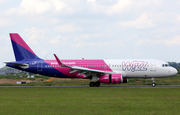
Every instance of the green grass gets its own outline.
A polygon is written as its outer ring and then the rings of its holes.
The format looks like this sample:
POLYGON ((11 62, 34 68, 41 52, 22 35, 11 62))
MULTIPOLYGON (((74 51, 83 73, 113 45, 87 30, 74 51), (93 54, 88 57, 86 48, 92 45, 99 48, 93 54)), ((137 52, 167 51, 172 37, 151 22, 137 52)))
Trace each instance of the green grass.
MULTIPOLYGON (((178 74, 176 75, 171 77, 161 78, 155 78, 155 83, 159 85, 180 85, 180 74, 178 74)), ((131 85, 151 85, 152 83, 152 82, 151 78, 146 79, 142 78, 135 78, 133 79, 129 79, 129 83, 126 84, 131 85)), ((125 83, 124 85, 126 85, 125 83)))
POLYGON ((44 115, 55 114, 59 115, 64 114, 80 114, 84 115, 89 114, 94 115, 120 115, 118 114, 125 115, 131 115, 138 114, 142 115, 146 114, 151 115, 168 115, 172 114, 174 115, 180 113, 180 88, 0 88, 0 114, 3 115, 11 114, 18 115, 24 114, 29 115, 35 114, 40 115, 38 114, 44 115))
MULTIPOLYGON (((63 80, 49 81, 43 82, 45 81, 41 82, 43 81, 35 82, 33 82, 25 84, 19 84, 21 85, 15 84, 10 84, 6 83, 4 84, 0 84, 0 86, 51 86, 68 85, 88 85, 90 81, 91 80, 77 79, 73 79, 69 80, 63 80)), ((178 74, 176 75, 171 77, 163 78, 155 78, 155 83, 158 85, 180 85, 180 74, 178 74)), ((128 83, 114 84, 113 85, 151 85, 152 83, 151 78, 146 79, 142 78, 131 78, 128 83)), ((11 75, 0 75, 0 79, 4 78, 9 79, 16 79, 31 80, 35 80, 36 78, 41 79, 46 79, 46 80, 50 78, 50 77, 38 75, 35 76, 35 78, 27 78, 27 75, 22 78, 19 78, 20 75, 15 75, 17 76, 11 75)), ((113 84, 101 84, 104 85, 111 85, 113 84)))
POLYGON ((35 80, 36 78, 40 79, 38 78, 43 79, 48 79, 51 77, 40 75, 35 75, 34 74, 35 78, 27 78, 28 75, 4 75, 0 75, 0 79, 17 79, 30 80, 35 80), (22 78, 20 78, 20 76, 24 77, 22 78))

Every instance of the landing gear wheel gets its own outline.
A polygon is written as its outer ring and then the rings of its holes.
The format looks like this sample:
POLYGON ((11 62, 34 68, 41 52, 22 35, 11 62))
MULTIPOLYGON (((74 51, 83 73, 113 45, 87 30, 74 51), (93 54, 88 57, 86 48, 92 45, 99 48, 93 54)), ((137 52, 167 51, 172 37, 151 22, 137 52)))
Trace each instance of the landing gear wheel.
POLYGON ((95 82, 95 86, 98 87, 100 86, 100 82, 95 82))
POLYGON ((152 87, 155 87, 157 85, 154 83, 152 83, 152 87))
POLYGON ((94 87, 95 85, 95 83, 94 82, 90 82, 89 85, 90 87, 94 87))
POLYGON ((153 77, 152 79, 152 87, 155 87, 156 85, 153 77))

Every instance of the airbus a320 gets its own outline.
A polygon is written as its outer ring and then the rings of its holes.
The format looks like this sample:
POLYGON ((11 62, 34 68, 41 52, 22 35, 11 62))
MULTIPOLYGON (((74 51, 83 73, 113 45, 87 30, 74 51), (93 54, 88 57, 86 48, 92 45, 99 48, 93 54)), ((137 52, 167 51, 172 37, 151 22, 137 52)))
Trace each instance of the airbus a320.
POLYGON ((83 59, 63 60, 59 59, 56 55, 57 54, 54 54, 55 60, 45 60, 38 57, 33 51, 19 35, 20 34, 14 33, 10 33, 10 36, 13 48, 16 61, 9 62, 5 62, 7 66, 21 70, 37 74, 54 77, 63 78, 76 78, 91 79, 91 82, 89 84, 90 87, 99 87, 100 83, 115 84, 123 83, 127 83, 129 78, 152 78, 152 86, 155 87, 156 85, 154 79, 154 78, 158 78, 169 77, 177 74, 177 70, 169 65, 167 62, 159 60, 149 59, 83 59))

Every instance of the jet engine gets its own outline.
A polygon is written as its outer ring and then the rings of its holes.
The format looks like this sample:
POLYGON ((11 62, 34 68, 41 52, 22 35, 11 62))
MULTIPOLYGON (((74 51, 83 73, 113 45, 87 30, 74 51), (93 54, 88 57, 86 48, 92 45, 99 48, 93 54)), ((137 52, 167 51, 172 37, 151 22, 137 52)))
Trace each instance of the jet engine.
POLYGON ((118 83, 122 83, 123 82, 123 78, 121 74, 105 74, 107 75, 103 75, 99 77, 99 82, 102 83, 109 83, 107 84, 111 83, 118 84, 118 83))
POLYGON ((123 78, 122 75, 123 74, 105 74, 107 75, 103 75, 99 77, 99 82, 102 83, 107 83, 107 84, 111 83, 115 84, 122 83, 127 83, 128 81, 128 79, 127 78, 123 78))

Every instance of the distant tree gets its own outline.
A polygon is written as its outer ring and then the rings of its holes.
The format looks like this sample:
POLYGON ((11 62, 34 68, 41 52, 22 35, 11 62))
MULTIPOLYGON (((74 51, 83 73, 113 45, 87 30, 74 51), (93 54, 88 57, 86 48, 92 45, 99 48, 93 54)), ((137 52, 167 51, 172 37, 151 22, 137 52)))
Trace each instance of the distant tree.
POLYGON ((175 68, 179 68, 180 70, 180 63, 174 62, 168 62, 170 66, 174 67, 175 68))

